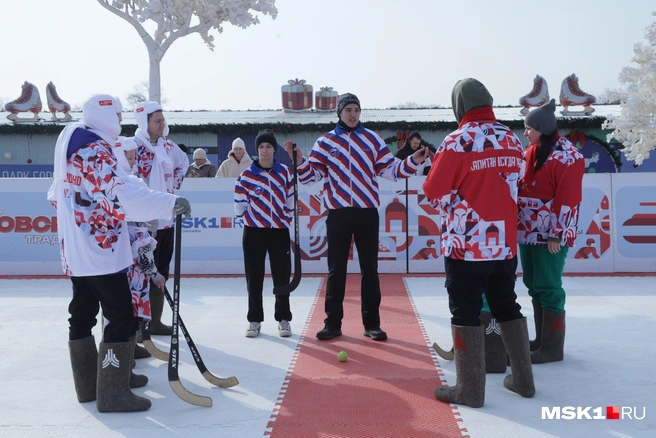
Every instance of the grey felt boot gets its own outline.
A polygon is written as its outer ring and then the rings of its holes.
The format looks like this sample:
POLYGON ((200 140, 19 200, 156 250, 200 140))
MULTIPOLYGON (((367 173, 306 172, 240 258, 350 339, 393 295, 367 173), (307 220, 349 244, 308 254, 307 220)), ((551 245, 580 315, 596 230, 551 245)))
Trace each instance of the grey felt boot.
POLYGON ((151 281, 150 296, 151 315, 152 319, 150 323, 150 335, 172 335, 172 330, 171 326, 163 324, 161 320, 163 312, 164 300, 163 292, 155 285, 151 281))
POLYGON ((444 402, 458 404, 463 404, 475 408, 483 407, 485 395, 485 382, 484 331, 483 326, 473 327, 451 325, 454 342, 454 354, 457 380, 455 386, 441 386, 436 388, 434 392, 436 398, 444 402))
POLYGON ((98 353, 96 348, 95 339, 92 335, 85 338, 68 342, 70 358, 71 362, 75 389, 79 403, 83 403, 96 400, 97 364, 98 353))
MULTIPOLYGON (((148 382, 148 377, 144 375, 135 374, 132 370, 133 367, 131 367, 130 374, 130 388, 137 388, 145 386, 148 382)), ((130 363, 132 364, 134 359, 136 343, 134 336, 129 338, 129 341, 132 347, 132 353, 130 359, 130 363)))
POLYGON ((533 397, 535 393, 535 389, 530 356, 527 323, 525 317, 514 320, 500 323, 501 333, 504 342, 510 359, 512 373, 505 378, 503 383, 506 388, 524 397, 529 398, 533 397))
POLYGON ((558 313, 543 309, 542 334, 540 348, 535 351, 531 352, 531 362, 535 364, 550 363, 548 362, 562 361, 564 357, 565 323, 566 312, 558 313))
POLYGON ((480 320, 485 332, 485 339, 484 343, 485 359, 486 373, 506 373, 507 356, 506 351, 496 319, 488 312, 481 312, 480 316, 480 320))
POLYGON ((135 338, 134 358, 137 359, 148 358, 152 356, 147 350, 146 348, 140 345, 136 342, 136 336, 135 338))
POLYGON ((540 348, 541 343, 541 339, 543 315, 543 309, 540 304, 536 304, 536 303, 532 301, 534 312, 534 317, 536 336, 535 340, 530 341, 530 352, 535 351, 540 348))
POLYGON ((100 343, 97 384, 97 408, 99 412, 135 412, 148 410, 151 406, 151 400, 135 395, 129 388, 130 374, 130 361, 132 346, 130 342, 122 342, 120 343, 100 343))

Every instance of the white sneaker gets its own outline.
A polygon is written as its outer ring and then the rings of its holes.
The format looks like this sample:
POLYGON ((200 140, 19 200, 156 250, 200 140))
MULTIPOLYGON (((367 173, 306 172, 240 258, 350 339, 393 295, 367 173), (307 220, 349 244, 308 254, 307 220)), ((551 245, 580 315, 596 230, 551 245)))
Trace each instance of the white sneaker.
POLYGON ((285 320, 281 320, 278 325, 279 335, 281 337, 290 337, 292 334, 291 327, 289 322, 285 320))
POLYGON ((245 336, 251 338, 257 337, 260 333, 261 325, 259 322, 249 322, 249 327, 246 332, 245 336))

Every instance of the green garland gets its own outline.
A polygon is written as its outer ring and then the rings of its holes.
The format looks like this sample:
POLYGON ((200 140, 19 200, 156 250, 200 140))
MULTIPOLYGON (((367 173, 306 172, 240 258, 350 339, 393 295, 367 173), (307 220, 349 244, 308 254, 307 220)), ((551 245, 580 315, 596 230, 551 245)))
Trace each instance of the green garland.
MULTIPOLYGON (((170 133, 175 134, 205 134, 209 133, 228 134, 255 134, 263 129, 270 129, 274 132, 284 134, 325 132, 333 129, 337 122, 297 124, 279 123, 214 124, 186 125, 175 124, 170 126, 170 133)), ((367 128, 376 131, 415 131, 426 132, 445 131, 450 132, 456 130, 459 125, 455 122, 408 122, 400 121, 398 122, 369 122, 363 123, 367 128)), ((52 134, 59 134, 66 125, 58 124, 41 123, 35 124, 19 123, 17 124, 0 124, 0 134, 11 135, 20 135, 31 134, 35 135, 52 134)), ((558 129, 581 130, 601 129, 605 117, 587 117, 585 118, 570 118, 558 119, 558 129)), ((525 124, 523 120, 500 121, 512 129, 523 129, 525 124)), ((137 125, 122 125, 123 129, 122 134, 128 136, 133 135, 137 125)))

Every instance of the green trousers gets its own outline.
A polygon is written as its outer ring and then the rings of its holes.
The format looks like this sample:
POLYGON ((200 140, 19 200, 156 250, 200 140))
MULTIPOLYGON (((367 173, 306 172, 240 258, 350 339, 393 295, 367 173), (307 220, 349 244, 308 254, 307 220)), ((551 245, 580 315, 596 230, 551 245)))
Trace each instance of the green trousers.
POLYGON ((519 250, 523 273, 523 281, 533 302, 550 311, 558 313, 564 312, 566 297, 565 291, 562 287, 562 276, 569 247, 562 247, 558 253, 552 255, 548 250, 547 245, 531 245, 519 244, 519 250))

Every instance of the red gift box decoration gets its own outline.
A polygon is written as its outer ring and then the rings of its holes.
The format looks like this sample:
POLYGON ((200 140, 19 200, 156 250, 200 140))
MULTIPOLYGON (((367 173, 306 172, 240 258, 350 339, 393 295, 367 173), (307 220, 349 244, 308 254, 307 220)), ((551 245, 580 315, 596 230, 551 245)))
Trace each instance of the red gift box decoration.
POLYGON ((305 82, 307 81, 301 79, 288 80, 288 85, 284 85, 281 87, 282 95, 282 105, 284 110, 293 111, 301 111, 312 107, 312 101, 313 87, 305 82))
POLYGON ((316 92, 315 97, 315 105, 316 109, 320 110, 329 111, 334 111, 337 107, 337 103, 338 91, 333 91, 333 87, 321 87, 319 91, 316 92))

